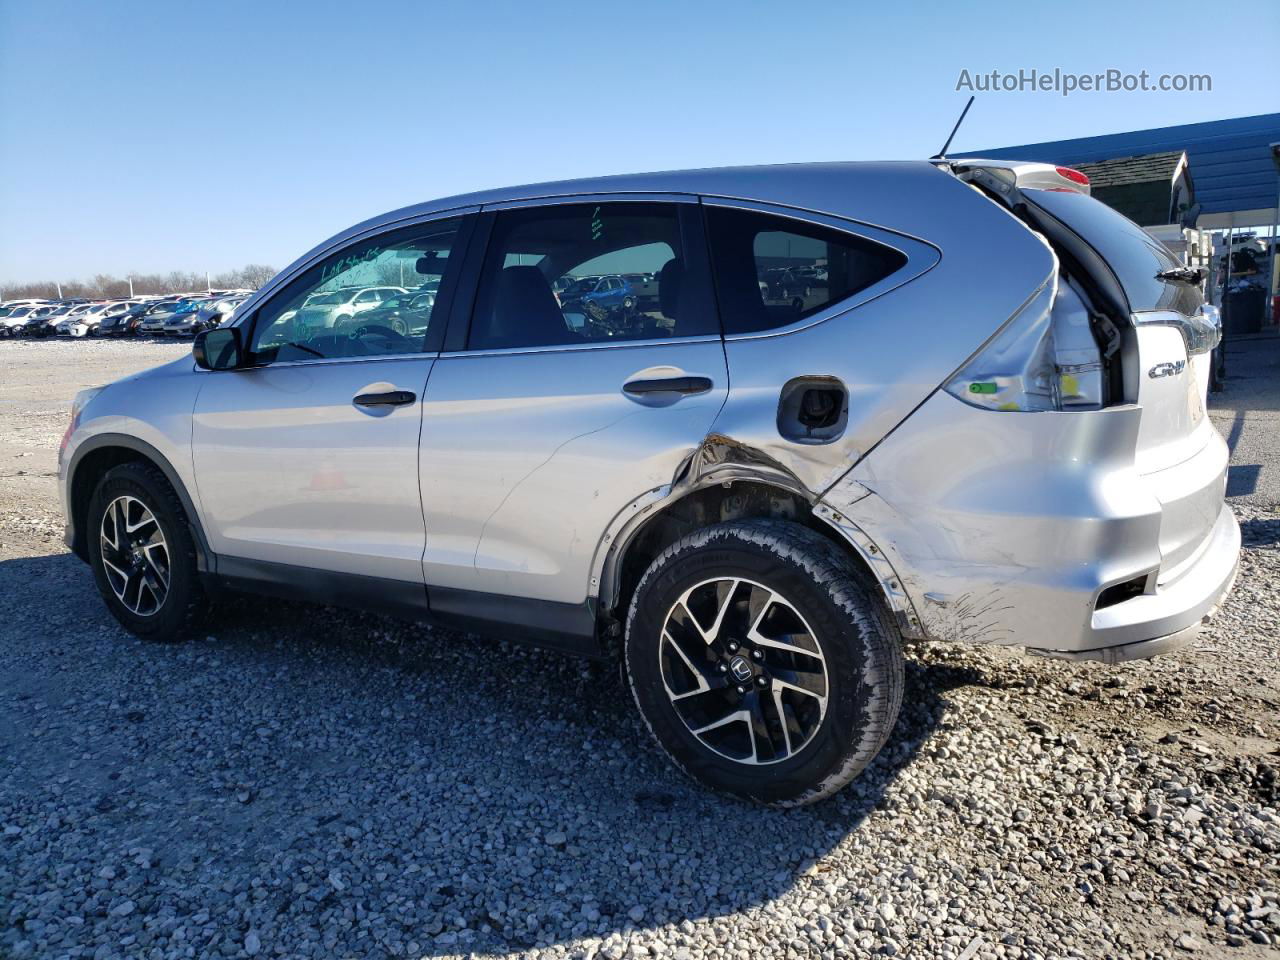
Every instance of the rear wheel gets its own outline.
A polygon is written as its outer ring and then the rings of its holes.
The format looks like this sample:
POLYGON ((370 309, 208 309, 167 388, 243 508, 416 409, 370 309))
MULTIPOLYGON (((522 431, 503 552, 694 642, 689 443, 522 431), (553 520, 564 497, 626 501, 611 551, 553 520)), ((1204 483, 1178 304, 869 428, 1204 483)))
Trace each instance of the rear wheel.
POLYGON ((903 661, 897 634, 878 600, 865 592, 847 558, 832 543, 811 530, 792 523, 767 520, 735 522, 702 529, 672 545, 653 561, 637 588, 628 617, 625 652, 627 670, 638 707, 660 745, 682 769, 705 786, 780 807, 810 803, 835 793, 865 768, 886 742, 899 710, 903 683, 903 661))
POLYGON ((180 639, 199 619, 207 603, 197 575, 195 543, 178 497, 162 473, 149 464, 129 463, 112 469, 103 477, 94 493, 88 509, 86 534, 95 582, 111 613, 123 626, 144 639, 167 641, 180 639))

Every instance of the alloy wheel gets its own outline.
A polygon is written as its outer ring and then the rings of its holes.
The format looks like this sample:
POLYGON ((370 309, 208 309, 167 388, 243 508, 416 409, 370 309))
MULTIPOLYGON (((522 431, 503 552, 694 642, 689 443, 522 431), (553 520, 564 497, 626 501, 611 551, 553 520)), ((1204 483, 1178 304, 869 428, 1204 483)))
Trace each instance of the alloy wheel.
POLYGON ((825 659, 816 637, 798 610, 776 590, 743 578, 719 578, 704 581, 686 590, 666 614, 659 646, 659 667, 667 697, 688 731, 709 749, 730 760, 749 765, 776 763, 794 757, 813 740, 825 716, 829 691, 825 659))
POLYGON ((111 501, 102 517, 99 542, 104 571, 112 591, 124 607, 136 616, 151 616, 161 609, 168 594, 170 578, 170 560, 169 549, 161 528, 153 513, 142 501, 132 496, 122 495, 111 501))

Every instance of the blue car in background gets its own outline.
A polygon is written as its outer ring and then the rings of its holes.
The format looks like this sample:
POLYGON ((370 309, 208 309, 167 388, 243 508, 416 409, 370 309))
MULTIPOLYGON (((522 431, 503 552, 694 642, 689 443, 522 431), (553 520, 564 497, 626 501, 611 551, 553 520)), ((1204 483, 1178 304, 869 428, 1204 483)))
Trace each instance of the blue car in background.
POLYGON ((576 279, 559 294, 563 309, 569 310, 576 306, 587 316, 596 321, 602 321, 610 317, 630 315, 639 301, 636 292, 625 278, 619 275, 603 275, 576 279))

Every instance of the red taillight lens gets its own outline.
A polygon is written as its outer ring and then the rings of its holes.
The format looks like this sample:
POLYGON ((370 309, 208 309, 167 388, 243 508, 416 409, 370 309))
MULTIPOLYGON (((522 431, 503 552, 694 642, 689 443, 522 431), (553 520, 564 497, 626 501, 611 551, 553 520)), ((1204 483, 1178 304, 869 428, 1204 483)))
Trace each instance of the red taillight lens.
POLYGON ((1090 183, 1088 176, 1077 170, 1071 168, 1060 166, 1055 168, 1059 176, 1074 183, 1086 186, 1090 183))

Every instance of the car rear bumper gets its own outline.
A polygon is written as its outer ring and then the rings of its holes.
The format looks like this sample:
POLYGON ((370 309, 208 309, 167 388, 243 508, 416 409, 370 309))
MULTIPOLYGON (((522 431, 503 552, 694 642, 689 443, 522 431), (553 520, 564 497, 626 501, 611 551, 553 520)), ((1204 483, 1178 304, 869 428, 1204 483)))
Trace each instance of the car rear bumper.
POLYGON ((1092 613, 1091 638, 1106 645, 1077 650, 1059 650, 1028 647, 1030 654, 1077 660, 1097 660, 1111 663, 1147 658, 1177 650, 1195 639, 1204 623, 1211 619, 1231 589, 1237 573, 1241 539, 1239 526, 1229 506, 1223 504, 1218 520, 1194 563, 1173 582, 1160 584, 1153 592, 1092 613))
POLYGON ((1223 499, 1228 452, 1217 431, 1207 431, 1203 448, 1189 460, 1155 474, 1139 473, 1134 454, 1142 410, 1134 405, 1097 411, 1006 415, 977 410, 939 392, 824 496, 824 503, 868 541, 892 570, 891 581, 903 598, 898 613, 909 634, 982 644, 1020 645, 1047 655, 1112 661, 1153 655, 1186 642, 1231 588, 1240 549, 1239 527, 1223 499))

